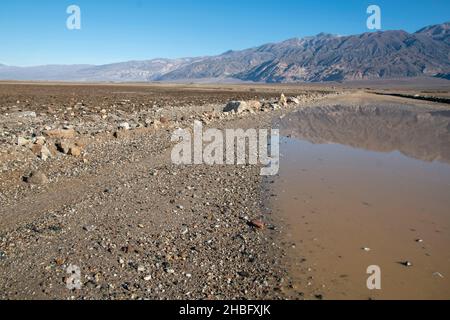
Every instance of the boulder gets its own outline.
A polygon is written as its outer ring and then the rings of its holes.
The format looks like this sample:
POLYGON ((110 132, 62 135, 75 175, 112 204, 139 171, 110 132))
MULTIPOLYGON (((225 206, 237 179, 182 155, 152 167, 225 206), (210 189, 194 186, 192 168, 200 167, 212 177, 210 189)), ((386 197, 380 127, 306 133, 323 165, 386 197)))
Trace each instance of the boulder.
POLYGON ((287 102, 290 103, 299 104, 300 102, 300 100, 298 98, 294 97, 289 97, 288 99, 287 97, 287 102))
POLYGON ((249 108, 248 104, 244 101, 230 101, 225 107, 223 111, 223 112, 228 113, 230 112, 241 113, 249 109, 249 108))
POLYGON ((51 152, 50 151, 45 145, 35 144, 31 147, 31 150, 34 154, 40 158, 45 161, 52 156, 51 152))

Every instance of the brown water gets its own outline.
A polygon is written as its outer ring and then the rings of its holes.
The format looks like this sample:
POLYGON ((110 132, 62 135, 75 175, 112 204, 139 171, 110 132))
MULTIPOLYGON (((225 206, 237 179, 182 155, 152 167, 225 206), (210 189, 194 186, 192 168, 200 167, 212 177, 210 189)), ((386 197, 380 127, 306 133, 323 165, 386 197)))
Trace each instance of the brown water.
POLYGON ((277 196, 271 198, 270 206, 285 226, 283 236, 289 251, 287 261, 294 283, 292 292, 300 298, 349 299, 450 299, 450 116, 445 112, 418 111, 407 107, 338 107, 304 109, 276 123, 282 128, 280 175, 270 185, 270 192, 277 196), (365 272, 371 264, 381 267, 381 290, 368 290, 366 283, 369 275, 365 272), (400 263, 410 261, 413 266, 407 267, 400 263))

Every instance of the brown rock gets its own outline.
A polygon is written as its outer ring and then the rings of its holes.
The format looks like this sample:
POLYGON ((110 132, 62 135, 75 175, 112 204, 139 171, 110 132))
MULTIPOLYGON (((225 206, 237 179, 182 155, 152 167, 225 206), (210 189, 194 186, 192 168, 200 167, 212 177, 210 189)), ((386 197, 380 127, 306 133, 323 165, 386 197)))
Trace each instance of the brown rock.
POLYGON ((265 223, 260 220, 252 220, 250 223, 251 226, 257 229, 263 230, 264 228, 265 230, 265 223))
POLYGON ((63 141, 59 141, 55 144, 59 152, 66 154, 69 154, 70 150, 73 146, 73 144, 67 141, 61 140, 63 141))
POLYGON ((114 137, 118 139, 121 139, 126 138, 130 136, 129 131, 125 130, 119 130, 115 132, 114 133, 114 137))
POLYGON ((69 150, 69 154, 75 157, 80 157, 81 155, 81 148, 77 146, 71 146, 69 150))
POLYGON ((49 181, 47 177, 42 172, 38 171, 32 171, 29 176, 25 178, 25 181, 28 183, 35 185, 43 185, 48 183, 49 181))
POLYGON ((162 124, 159 120, 154 120, 156 121, 153 121, 152 125, 153 129, 158 130, 162 124))
POLYGON ((260 109, 262 105, 260 101, 256 100, 251 100, 247 102, 247 104, 249 108, 254 110, 258 110, 260 109))
POLYGON ((41 158, 41 159, 45 161, 46 160, 53 155, 51 154, 50 150, 44 145, 36 144, 31 147, 31 151, 37 156, 41 158))
POLYGON ((53 130, 48 130, 44 131, 44 134, 46 137, 58 139, 70 139, 74 138, 76 134, 74 129, 57 129, 53 130))
POLYGON ((169 120, 167 118, 163 117, 161 117, 160 120, 159 120, 161 124, 165 124, 169 122, 169 120))
POLYGON ((82 149, 84 149, 87 145, 88 143, 86 139, 79 139, 81 140, 77 140, 75 143, 75 145, 81 148, 82 149))
POLYGON ((45 137, 41 136, 37 137, 36 137, 34 141, 35 144, 40 145, 44 145, 46 140, 45 141, 45 137))
POLYGON ((42 145, 36 144, 31 147, 31 151, 37 156, 39 156, 41 152, 42 148, 42 145))

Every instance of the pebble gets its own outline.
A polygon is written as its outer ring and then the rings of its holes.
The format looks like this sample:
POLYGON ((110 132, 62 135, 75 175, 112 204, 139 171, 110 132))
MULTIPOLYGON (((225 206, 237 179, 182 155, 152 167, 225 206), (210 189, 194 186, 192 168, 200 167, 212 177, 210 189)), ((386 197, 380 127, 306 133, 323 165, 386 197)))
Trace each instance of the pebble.
POLYGON ((401 262, 402 265, 406 267, 411 267, 412 265, 412 263, 408 261, 403 261, 405 262, 401 262))
POLYGON ((140 264, 137 268, 137 271, 140 272, 144 272, 145 271, 145 267, 141 265, 140 264))
POLYGON ((260 220, 252 220, 250 223, 251 226, 257 229, 263 230, 265 227, 265 223, 260 220))
POLYGON ((73 156, 76 157, 80 157, 81 155, 81 148, 77 146, 71 146, 69 150, 69 153, 68 154, 73 156))
POLYGON ((46 141, 45 138, 46 137, 40 136, 33 139, 34 144, 40 145, 44 145, 46 141))
POLYGON ((25 146, 31 144, 31 141, 23 137, 18 137, 17 145, 20 146, 25 146))
POLYGON ((96 226, 92 225, 87 225, 89 226, 84 226, 83 229, 88 232, 91 232, 96 230, 96 226))
POLYGON ((157 170, 153 170, 150 174, 152 176, 157 176, 158 175, 158 171, 157 170))
POLYGON ((26 182, 35 185, 43 185, 48 183, 49 181, 46 175, 39 171, 32 171, 29 176, 25 178, 26 182))

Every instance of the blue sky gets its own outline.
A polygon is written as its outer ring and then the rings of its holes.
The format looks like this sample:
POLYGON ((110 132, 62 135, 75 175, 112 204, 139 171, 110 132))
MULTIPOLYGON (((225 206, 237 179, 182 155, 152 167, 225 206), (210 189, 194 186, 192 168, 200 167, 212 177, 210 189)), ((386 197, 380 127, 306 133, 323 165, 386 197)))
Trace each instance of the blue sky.
POLYGON ((312 1, 294 0, 146 0, 1 0, 0 5, 0 63, 11 65, 72 64, 79 63, 99 64, 131 60, 141 60, 159 57, 171 58, 220 54, 230 49, 237 50, 296 37, 301 37, 324 32, 345 35, 366 32, 367 7, 371 4, 378 4, 382 10, 382 29, 400 29, 413 32, 424 26, 450 21, 450 0, 316 0, 312 1), (82 30, 71 31, 66 28, 67 13, 65 8, 76 3, 81 9, 82 30))

